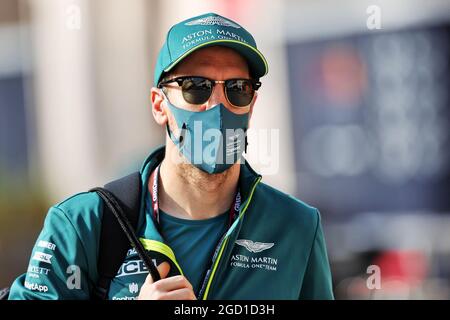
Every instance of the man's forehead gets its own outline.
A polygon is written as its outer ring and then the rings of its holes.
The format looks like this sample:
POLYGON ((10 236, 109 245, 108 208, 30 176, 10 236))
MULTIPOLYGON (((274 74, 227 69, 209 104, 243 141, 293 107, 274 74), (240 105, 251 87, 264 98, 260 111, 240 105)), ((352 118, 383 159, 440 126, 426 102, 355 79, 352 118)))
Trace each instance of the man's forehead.
POLYGON ((191 60, 200 63, 211 61, 211 59, 223 61, 225 63, 230 62, 228 63, 238 64, 236 63, 246 64, 247 63, 244 57, 235 50, 224 46, 211 46, 209 47, 202 48, 192 52, 187 58, 186 56, 185 61, 191 60))
POLYGON ((248 73, 248 64, 245 58, 236 51, 230 48, 222 46, 213 46, 199 49, 192 53, 187 57, 175 68, 174 73, 182 72, 183 70, 195 68, 199 69, 224 68, 239 71, 243 71, 248 73))

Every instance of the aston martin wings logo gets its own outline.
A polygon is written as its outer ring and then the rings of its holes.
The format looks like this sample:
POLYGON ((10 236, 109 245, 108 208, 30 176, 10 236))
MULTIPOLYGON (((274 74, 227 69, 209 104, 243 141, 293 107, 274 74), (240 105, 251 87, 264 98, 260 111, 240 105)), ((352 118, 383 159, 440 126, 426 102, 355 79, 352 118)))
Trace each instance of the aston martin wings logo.
POLYGON ((274 246, 274 243, 270 243, 254 242, 252 240, 240 239, 235 241, 237 242, 236 243, 246 248, 248 251, 256 253, 261 252, 270 248, 274 246))
POLYGON ((221 17, 213 16, 203 18, 187 22, 187 23, 184 24, 189 26, 196 25, 217 25, 224 26, 228 27, 241 28, 240 26, 232 22, 221 17))

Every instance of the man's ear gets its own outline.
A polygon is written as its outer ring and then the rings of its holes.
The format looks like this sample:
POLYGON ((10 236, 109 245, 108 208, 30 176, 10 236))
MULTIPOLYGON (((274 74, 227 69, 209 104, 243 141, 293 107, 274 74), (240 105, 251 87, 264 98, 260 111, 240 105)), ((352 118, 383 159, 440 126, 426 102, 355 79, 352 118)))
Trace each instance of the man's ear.
POLYGON ((167 115, 166 110, 164 107, 164 98, 160 88, 152 87, 150 95, 150 97, 152 105, 152 113, 156 122, 160 125, 162 126, 166 124, 168 120, 168 116, 167 115))

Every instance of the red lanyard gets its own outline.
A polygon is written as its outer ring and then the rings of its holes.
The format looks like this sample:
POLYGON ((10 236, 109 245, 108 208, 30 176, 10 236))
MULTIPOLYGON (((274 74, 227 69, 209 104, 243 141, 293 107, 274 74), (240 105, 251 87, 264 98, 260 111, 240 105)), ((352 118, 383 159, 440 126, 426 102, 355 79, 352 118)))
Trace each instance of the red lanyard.
MULTIPOLYGON (((159 171, 160 165, 158 165, 154 172, 152 188, 150 190, 150 194, 152 202, 153 211, 153 215, 155 222, 159 224, 159 215, 158 192, 158 185, 159 171)), ((239 189, 233 203, 230 209, 229 216, 229 228, 239 215, 239 213, 241 202, 241 197, 239 189)))

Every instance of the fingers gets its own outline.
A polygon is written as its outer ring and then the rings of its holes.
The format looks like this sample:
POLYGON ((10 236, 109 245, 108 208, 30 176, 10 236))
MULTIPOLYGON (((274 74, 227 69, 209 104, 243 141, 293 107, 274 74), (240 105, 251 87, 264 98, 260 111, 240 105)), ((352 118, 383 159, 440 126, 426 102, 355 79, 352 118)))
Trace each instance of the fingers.
POLYGON ((179 275, 179 276, 170 277, 165 279, 161 279, 161 280, 153 284, 153 285, 156 290, 161 292, 172 291, 185 288, 191 290, 192 292, 193 288, 189 281, 183 276, 179 275))
POLYGON ((191 284, 186 277, 180 275, 167 278, 170 270, 170 264, 166 262, 162 262, 157 268, 161 276, 161 280, 154 282, 150 274, 147 277, 145 282, 140 291, 138 298, 140 300, 197 300, 191 284))
POLYGON ((195 295, 192 289, 184 288, 183 289, 179 289, 167 292, 164 293, 159 296, 159 300, 197 300, 195 295))

